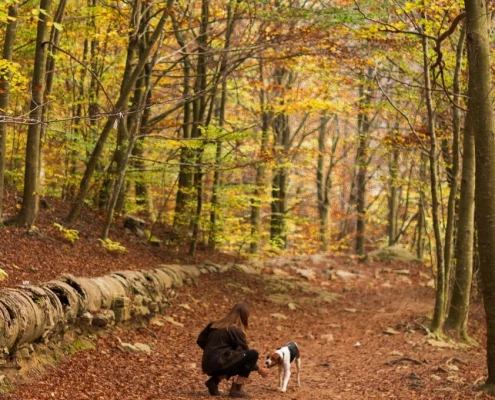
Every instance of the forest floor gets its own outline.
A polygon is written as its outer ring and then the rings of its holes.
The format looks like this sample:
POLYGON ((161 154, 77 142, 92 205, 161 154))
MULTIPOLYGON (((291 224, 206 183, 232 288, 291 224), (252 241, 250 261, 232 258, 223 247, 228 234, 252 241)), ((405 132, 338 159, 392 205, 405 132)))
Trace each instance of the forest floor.
MULTIPOLYGON (((482 345, 470 348, 451 338, 435 338, 427 329, 434 302, 431 271, 419 263, 361 263, 352 257, 328 254, 314 256, 277 258, 266 263, 260 274, 249 274, 235 270, 221 274, 202 275, 196 282, 176 290, 166 314, 156 317, 146 325, 130 327, 117 326, 100 335, 87 335, 82 349, 64 357, 55 365, 42 369, 34 369, 2 399, 19 400, 110 400, 207 399, 206 377, 201 371, 201 351, 195 342, 198 334, 208 322, 223 315, 238 301, 245 301, 252 307, 248 341, 263 357, 289 341, 297 341, 301 352, 301 387, 295 387, 295 367, 286 394, 278 393, 276 369, 264 380, 255 372, 246 386, 253 399, 484 399, 489 398, 479 389, 486 375, 484 340, 485 329, 482 305, 475 302, 472 307, 469 334, 482 345), (132 352, 124 351, 121 342, 147 344, 152 351, 132 352)), ((101 220, 92 215, 84 215, 75 227, 81 237, 73 244, 67 243, 53 223, 62 223, 63 205, 51 205, 39 214, 36 233, 10 227, 0 227, 0 266, 9 276, 0 283, 0 288, 11 287, 26 281, 33 284, 45 282, 67 272, 80 276, 100 276, 115 270, 152 268, 164 263, 202 263, 204 254, 192 260, 166 248, 151 247, 118 227, 111 230, 110 238, 124 245, 128 251, 119 255, 110 254, 98 244, 101 220)), ((207 258, 216 263, 231 262, 233 258, 223 255, 207 258)), ((226 398, 230 382, 222 382, 220 388, 226 398)))

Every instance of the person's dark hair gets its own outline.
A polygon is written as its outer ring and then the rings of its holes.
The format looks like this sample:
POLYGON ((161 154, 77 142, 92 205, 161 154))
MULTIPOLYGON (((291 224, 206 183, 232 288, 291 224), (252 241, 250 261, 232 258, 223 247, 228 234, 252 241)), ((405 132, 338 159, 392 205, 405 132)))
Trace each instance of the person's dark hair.
POLYGON ((212 328, 228 328, 232 326, 236 326, 244 332, 248 329, 248 321, 250 313, 250 309, 246 303, 240 302, 235 305, 229 312, 226 316, 219 320, 212 323, 212 328))

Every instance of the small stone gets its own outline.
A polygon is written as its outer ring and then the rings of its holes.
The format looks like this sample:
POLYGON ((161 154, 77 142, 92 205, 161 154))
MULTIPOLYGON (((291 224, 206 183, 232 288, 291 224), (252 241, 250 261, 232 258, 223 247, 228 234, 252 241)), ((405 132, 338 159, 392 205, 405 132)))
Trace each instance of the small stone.
POLYGON ((334 337, 333 334, 329 333, 328 334, 324 334, 320 336, 321 339, 327 341, 325 342, 330 342, 334 341, 334 337))
POLYGON ((270 315, 272 316, 271 317, 275 318, 279 320, 286 320, 289 318, 285 315, 280 313, 274 313, 270 315))
POLYGON ((135 342, 134 347, 141 351, 146 353, 147 354, 151 354, 151 350, 150 346, 142 343, 136 343, 135 342))

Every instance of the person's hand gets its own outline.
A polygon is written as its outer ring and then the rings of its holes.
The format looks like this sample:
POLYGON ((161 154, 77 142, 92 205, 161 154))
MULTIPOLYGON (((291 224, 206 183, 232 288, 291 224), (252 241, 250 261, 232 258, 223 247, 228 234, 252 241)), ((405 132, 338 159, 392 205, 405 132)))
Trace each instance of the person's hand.
POLYGON ((268 368, 264 368, 260 367, 258 370, 259 375, 263 378, 266 378, 267 377, 269 373, 269 369, 268 368))

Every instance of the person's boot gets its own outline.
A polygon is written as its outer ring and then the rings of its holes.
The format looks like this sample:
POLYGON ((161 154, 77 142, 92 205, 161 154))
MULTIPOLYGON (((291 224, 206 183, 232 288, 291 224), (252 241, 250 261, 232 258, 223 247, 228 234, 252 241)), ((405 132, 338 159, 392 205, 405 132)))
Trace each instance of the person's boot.
POLYGON ((205 384, 207 387, 210 395, 213 396, 220 396, 221 394, 218 388, 219 380, 217 377, 212 377, 206 381, 205 384))
POLYGON ((242 390, 242 384, 238 384, 234 382, 233 381, 229 395, 230 397, 239 398, 248 398, 250 397, 247 393, 242 390))

